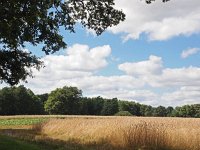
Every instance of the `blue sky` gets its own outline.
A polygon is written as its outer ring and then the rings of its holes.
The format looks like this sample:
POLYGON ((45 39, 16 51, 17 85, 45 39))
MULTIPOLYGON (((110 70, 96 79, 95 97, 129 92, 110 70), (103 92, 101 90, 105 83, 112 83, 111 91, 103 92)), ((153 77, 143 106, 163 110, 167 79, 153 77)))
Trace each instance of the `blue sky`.
POLYGON ((36 78, 30 79, 25 85, 36 93, 45 93, 60 87, 67 86, 76 86, 83 90, 83 96, 100 96, 110 98, 116 97, 120 99, 134 101, 155 106, 161 105, 168 106, 174 106, 188 104, 200 103, 200 35, 200 1, 198 0, 172 0, 166 4, 158 0, 150 5, 145 4, 144 1, 136 0, 116 0, 116 8, 121 9, 126 13, 126 20, 115 27, 109 29, 100 36, 95 36, 92 31, 89 31, 79 25, 76 28, 76 33, 69 33, 61 29, 61 31, 68 45, 68 48, 60 51, 53 55, 46 56, 40 50, 40 46, 36 47, 28 46, 26 48, 42 58, 45 63, 46 67, 39 72, 35 70, 33 72, 36 78))

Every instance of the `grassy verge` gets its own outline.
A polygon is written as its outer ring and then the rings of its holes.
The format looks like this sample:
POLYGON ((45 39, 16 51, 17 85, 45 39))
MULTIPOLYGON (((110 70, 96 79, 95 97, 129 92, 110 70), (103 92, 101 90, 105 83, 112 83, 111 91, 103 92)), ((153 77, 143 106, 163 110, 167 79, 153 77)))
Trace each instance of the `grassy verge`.
POLYGON ((38 145, 30 143, 29 143, 19 140, 6 136, 0 135, 0 150, 48 150, 43 148, 45 147, 42 147, 38 145))

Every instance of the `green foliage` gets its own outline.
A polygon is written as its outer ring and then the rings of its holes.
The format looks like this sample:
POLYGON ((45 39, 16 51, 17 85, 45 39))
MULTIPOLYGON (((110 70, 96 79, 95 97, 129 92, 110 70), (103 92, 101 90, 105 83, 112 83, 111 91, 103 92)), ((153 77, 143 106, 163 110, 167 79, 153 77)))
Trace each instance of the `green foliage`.
POLYGON ((173 115, 174 108, 170 106, 169 105, 166 109, 167 118, 168 117, 172 117, 173 115))
POLYGON ((18 125, 16 126, 21 125, 32 125, 37 124, 43 122, 47 120, 47 118, 18 118, 14 119, 0 119, 0 126, 9 126, 18 125))
POLYGON ((0 135, 0 149, 3 150, 41 150, 41 147, 37 146, 39 145, 32 144, 19 140, 9 137, 0 135))
POLYGON ((99 115, 101 115, 101 112, 103 108, 105 99, 101 98, 103 97, 97 96, 99 97, 93 98, 92 97, 91 102, 90 109, 89 110, 90 114, 99 115))
POLYGON ((116 116, 134 116, 128 111, 119 111, 119 112, 114 115, 116 116))
POLYGON ((43 110, 42 106, 37 96, 35 96, 33 92, 31 90, 27 89, 23 86, 18 86, 20 87, 14 87, 4 88, 1 90, 0 91, 0 115, 16 115, 25 114, 29 115, 34 114, 42 114, 43 110))
MULTIPOLYGON (((23 80, 25 80, 27 76, 33 77, 31 69, 29 70, 26 68, 35 68, 39 70, 42 65, 43 65, 41 61, 35 56, 28 52, 21 51, 18 49, 15 50, 11 48, 9 50, 7 49, 1 49, 0 47, 0 82, 3 81, 10 84, 10 85, 14 85, 18 83, 20 79, 23 80)), ((2 44, 1 38, 0 36, 0 44, 2 44)), ((0 23, 0 27, 1 29, 1 25, 0 23)), ((0 7, 2 7, 1 5, 0 7)), ((1 32, 0 35, 1 36, 1 32)))
POLYGON ((19 1, 15 0, 10 1, 8 0, 2 0, 0 3, 0 12, 1 16, 0 23, 0 45, 1 43, 0 52, 0 80, 13 85, 17 84, 21 80, 25 80, 27 76, 32 76, 31 68, 39 69, 42 65, 41 61, 35 56, 28 52, 23 51, 26 43, 36 46, 39 44, 42 44, 42 50, 47 54, 53 53, 63 48, 67 45, 63 39, 63 37, 60 33, 60 28, 63 27, 70 32, 75 32, 74 28, 77 23, 82 25, 87 28, 92 29, 99 35, 107 28, 116 25, 125 20, 125 14, 121 11, 114 8, 114 0, 108 0, 98 1, 94 0, 90 1, 82 0, 69 0, 65 1, 63 0, 43 1, 23 0, 19 1))
POLYGON ((104 99, 102 97, 98 96, 99 97, 87 98, 88 97, 81 98, 81 100, 79 102, 79 108, 80 114, 85 115, 101 115, 101 111, 103 107, 104 103, 104 99))
POLYGON ((171 112, 171 116, 174 117, 180 117, 179 112, 180 107, 175 107, 175 109, 171 112))
POLYGON ((153 108, 153 107, 148 105, 140 104, 139 109, 140 107, 140 114, 138 115, 143 116, 153 116, 153 113, 155 108, 153 108))
POLYGON ((50 114, 66 114, 70 115, 73 114, 77 114, 78 104, 79 101, 81 96, 82 96, 82 91, 75 87, 66 87, 66 86, 62 88, 58 88, 50 93, 48 99, 45 103, 45 111, 49 113, 50 114))
POLYGON ((140 114, 139 110, 140 112, 140 107, 138 103, 125 101, 118 101, 119 107, 119 111, 127 111, 131 113, 133 115, 139 116, 138 115, 140 114))
POLYGON ((195 105, 190 105, 192 106, 194 110, 194 115, 193 113, 192 117, 200 118, 200 104, 193 104, 195 105))
POLYGON ((46 94, 40 94, 36 96, 40 99, 40 100, 43 105, 48 99, 48 93, 44 93, 46 94))
POLYGON ((154 107, 147 105, 141 104, 131 101, 123 101, 116 98, 110 99, 105 99, 99 96, 91 98, 82 97, 82 91, 75 87, 67 87, 59 88, 55 90, 48 94, 35 95, 31 90, 27 89, 23 86, 17 87, 6 87, 0 90, 0 115, 20 115, 41 114, 45 114, 43 113, 52 114, 80 115, 113 115, 118 112, 125 111, 130 113, 135 116, 144 116, 167 117, 193 117, 200 118, 200 104, 186 105, 179 107, 174 108, 170 106, 166 108, 162 106, 154 107))
POLYGON ((154 109, 154 116, 162 117, 166 117, 167 116, 167 112, 165 107, 161 106, 158 106, 158 107, 154 109))
POLYGON ((113 115, 115 114, 119 111, 118 106, 118 102, 117 98, 113 98, 113 99, 110 100, 110 99, 105 100, 104 103, 101 113, 101 115, 106 115, 104 116, 113 115))
POLYGON ((185 105, 181 107, 176 107, 176 112, 177 116, 182 117, 200 117, 199 115, 200 113, 200 104, 195 104, 193 105, 185 105))
POLYGON ((48 93, 36 95, 39 99, 38 99, 40 104, 42 108, 42 114, 46 114, 45 109, 44 111, 44 107, 45 103, 48 99, 49 94, 48 93))

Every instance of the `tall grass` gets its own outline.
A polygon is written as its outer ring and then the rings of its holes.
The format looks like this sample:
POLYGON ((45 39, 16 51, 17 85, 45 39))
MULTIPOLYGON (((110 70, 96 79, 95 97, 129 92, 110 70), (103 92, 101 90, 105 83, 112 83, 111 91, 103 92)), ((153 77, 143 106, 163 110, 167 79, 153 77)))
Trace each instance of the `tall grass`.
POLYGON ((74 141, 78 144, 87 145, 93 144, 100 145, 104 143, 104 149, 120 149, 141 150, 145 149, 150 150, 160 150, 164 149, 169 150, 169 149, 180 150, 200 150, 200 119, 169 118, 151 118, 129 117, 119 117, 101 118, 95 117, 97 118, 80 118, 52 119, 45 123, 35 127, 36 130, 46 137, 56 140, 64 141, 68 142, 70 141, 74 141), (106 143, 112 147, 105 147, 106 143))
POLYGON ((35 118, 40 119, 42 117, 45 121, 38 124, 30 125, 25 125, 22 121, 21 126, 17 125, 7 126, 7 124, 0 126, 0 133, 6 134, 10 136, 19 137, 22 139, 45 143, 48 144, 54 144, 58 147, 61 147, 68 150, 80 150, 84 149, 91 150, 157 150, 200 150, 200 119, 188 118, 163 118, 131 117, 118 117, 114 116, 110 117, 82 116, 15 116, 16 117, 0 117, 1 121, 6 122, 6 120, 10 120, 9 122, 22 120, 20 118, 31 120, 35 118))

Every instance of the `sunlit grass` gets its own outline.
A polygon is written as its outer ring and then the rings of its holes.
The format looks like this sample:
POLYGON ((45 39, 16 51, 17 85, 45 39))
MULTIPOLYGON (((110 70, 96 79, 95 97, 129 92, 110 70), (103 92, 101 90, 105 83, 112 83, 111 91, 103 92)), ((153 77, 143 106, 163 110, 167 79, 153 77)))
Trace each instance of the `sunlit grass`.
POLYGON ((200 150, 200 119, 171 118, 161 118, 127 117, 120 117, 99 119, 97 116, 96 119, 84 118, 62 119, 53 119, 42 125, 40 131, 44 134, 53 139, 58 140, 67 141, 72 139, 80 144, 101 143, 102 141, 106 141, 114 147, 125 149, 138 149, 142 148, 153 149, 175 149, 200 150))
MULTIPOLYGON (((3 133, 16 137, 27 140, 46 144, 50 144, 56 145, 68 150, 75 149, 80 150, 84 149, 99 150, 142 150, 200 150, 200 119, 190 118, 170 118, 138 117, 114 117, 80 116, 47 116, 49 117, 39 116, 46 119, 48 119, 31 125, 31 128, 19 131, 19 126, 14 126, 11 130, 9 127, 5 129, 3 133), (18 129, 15 131, 15 127, 18 129)), ((23 118, 34 118, 34 116, 23 116, 23 118)), ((40 119, 37 115, 34 119, 40 119)), ((19 116, 16 118, 20 120, 19 116)), ((8 120, 12 118, 10 118, 4 119, 8 120)), ((23 125, 20 127, 25 127, 23 125)))

